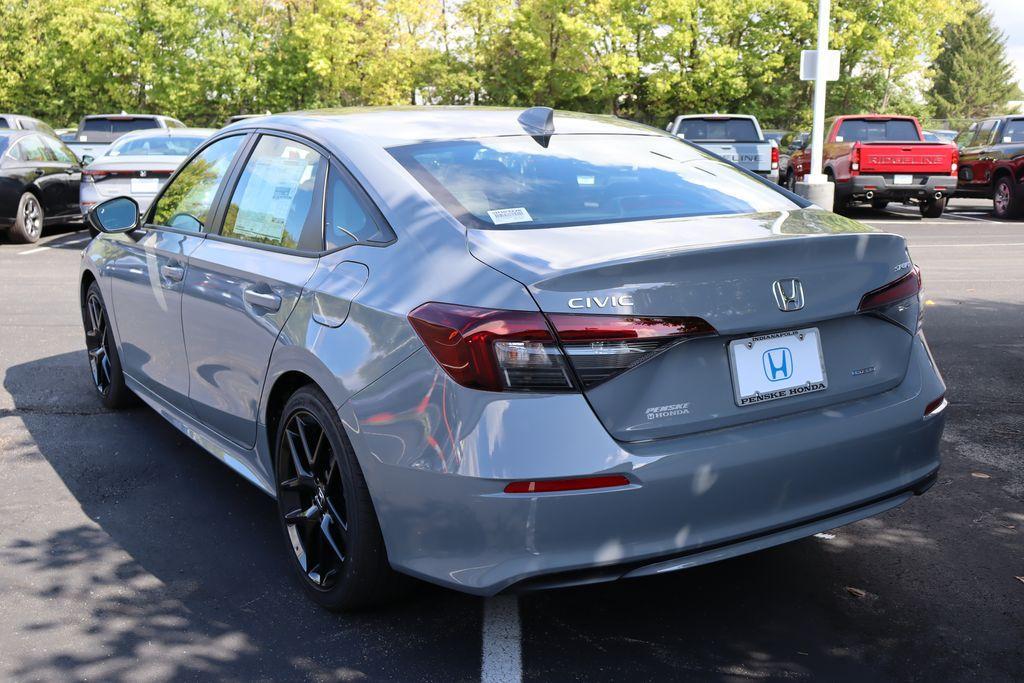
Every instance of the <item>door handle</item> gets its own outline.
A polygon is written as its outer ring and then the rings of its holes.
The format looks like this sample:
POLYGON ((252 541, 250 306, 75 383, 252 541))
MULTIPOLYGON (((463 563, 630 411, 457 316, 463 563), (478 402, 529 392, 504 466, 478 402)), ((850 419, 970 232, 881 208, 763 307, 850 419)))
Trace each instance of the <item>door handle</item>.
POLYGON ((161 265, 159 270, 162 277, 167 280, 173 282, 179 282, 183 280, 185 272, 184 268, 180 266, 170 265, 161 265))
POLYGON ((66 168, 65 167, 64 172, 69 175, 76 173, 79 169, 71 168, 66 168))
POLYGON ((280 308, 282 300, 278 294, 261 292, 253 289, 246 289, 243 293, 243 298, 245 302, 252 306, 262 308, 272 312, 277 312, 280 308))
POLYGON ((41 176, 45 174, 45 170, 40 168, 35 168, 34 170, 33 168, 33 173, 37 176, 41 176))

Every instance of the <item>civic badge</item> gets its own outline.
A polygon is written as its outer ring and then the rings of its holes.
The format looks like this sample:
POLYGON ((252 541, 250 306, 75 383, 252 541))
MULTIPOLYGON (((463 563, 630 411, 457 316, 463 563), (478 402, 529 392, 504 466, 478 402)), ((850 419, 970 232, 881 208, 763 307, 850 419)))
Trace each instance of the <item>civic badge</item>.
POLYGON ((788 312, 797 311, 803 308, 805 303, 803 289, 801 281, 795 278, 787 278, 774 281, 772 288, 776 303, 779 309, 784 312, 788 312))

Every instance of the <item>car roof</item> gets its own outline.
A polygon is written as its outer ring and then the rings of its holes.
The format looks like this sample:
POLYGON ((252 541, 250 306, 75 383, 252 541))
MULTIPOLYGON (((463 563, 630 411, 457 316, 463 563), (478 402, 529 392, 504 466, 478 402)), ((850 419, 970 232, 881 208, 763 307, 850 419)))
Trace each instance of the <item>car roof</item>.
POLYGON ((127 132, 114 142, 119 143, 122 141, 140 138, 155 137, 177 137, 184 136, 188 137, 203 136, 208 137, 217 132, 217 129, 209 128, 155 128, 127 132))
POLYGON ((96 114, 86 115, 82 118, 88 120, 101 119, 163 119, 174 118, 165 115, 145 114, 136 114, 124 112, 119 113, 105 114, 96 114))
MULTIPOLYGON (((421 142, 523 135, 530 134, 517 119, 526 109, 521 108, 457 107, 397 107, 329 109, 278 114, 243 120, 226 126, 222 131, 270 128, 309 134, 329 139, 333 136, 355 136, 383 147, 388 147, 421 142)), ((554 134, 629 134, 668 135, 659 129, 611 116, 582 114, 555 110, 553 118, 554 134)))

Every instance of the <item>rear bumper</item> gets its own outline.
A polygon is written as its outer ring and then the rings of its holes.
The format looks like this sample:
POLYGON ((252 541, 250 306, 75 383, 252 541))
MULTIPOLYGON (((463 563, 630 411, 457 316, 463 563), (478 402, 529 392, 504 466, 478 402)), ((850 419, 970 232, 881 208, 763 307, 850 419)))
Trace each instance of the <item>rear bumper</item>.
POLYGON ((752 171, 761 177, 776 183, 778 183, 779 179, 780 173, 779 169, 776 169, 768 171, 752 171))
POLYGON ((836 183, 835 193, 837 197, 862 201, 867 201, 873 198, 878 199, 903 200, 914 198, 923 200, 933 198, 938 191, 944 196, 952 196, 956 191, 958 180, 956 176, 935 176, 915 175, 913 184, 905 185, 896 185, 893 181, 893 175, 860 175, 851 177, 848 181, 836 183), (866 195, 872 192, 872 198, 866 195))
POLYGON ((389 373, 388 386, 372 385, 340 408, 375 503, 392 566, 404 572, 466 592, 487 595, 514 587, 537 588, 662 573, 758 550, 877 514, 925 490, 937 470, 944 413, 923 416, 925 406, 945 390, 922 337, 916 338, 906 378, 895 389, 867 398, 731 428, 636 444, 622 444, 611 439, 580 396, 512 398, 497 393, 480 402, 445 380, 424 350, 389 373), (622 472, 632 485, 615 489, 553 494, 504 494, 507 480, 584 475, 597 472, 622 472), (379 409, 385 399, 392 405, 397 394, 410 397, 407 411, 383 413, 379 409))

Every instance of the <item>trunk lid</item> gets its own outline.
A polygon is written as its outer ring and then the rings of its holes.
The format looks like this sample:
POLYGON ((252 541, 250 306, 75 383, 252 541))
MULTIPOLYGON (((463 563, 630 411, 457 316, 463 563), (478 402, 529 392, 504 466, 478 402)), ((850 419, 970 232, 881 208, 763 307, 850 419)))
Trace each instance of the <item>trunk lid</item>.
POLYGON ((862 296, 906 274, 908 257, 903 237, 882 233, 819 209, 790 212, 693 218, 546 229, 467 231, 472 255, 525 285, 546 314, 569 313, 699 317, 712 325, 719 334, 676 343, 585 392, 598 417, 615 438, 626 441, 650 440, 718 428, 823 406, 888 390, 902 381, 909 359, 912 335, 895 324, 856 312, 862 296), (828 387, 821 391, 740 407, 735 400, 729 342, 765 333, 817 328, 828 387), (801 310, 783 312, 775 301, 773 282, 790 277, 801 280, 806 302, 801 310), (632 306, 620 306, 623 294, 632 300, 632 306))
POLYGON ((708 151, 718 155, 742 167, 755 172, 766 172, 771 170, 771 143, 743 142, 707 142, 691 140, 692 143, 708 151))
POLYGON ((898 173, 944 175, 952 175, 951 165, 956 148, 952 144, 924 142, 860 142, 860 174, 883 174, 898 173))

